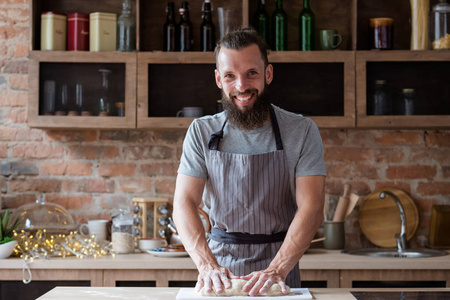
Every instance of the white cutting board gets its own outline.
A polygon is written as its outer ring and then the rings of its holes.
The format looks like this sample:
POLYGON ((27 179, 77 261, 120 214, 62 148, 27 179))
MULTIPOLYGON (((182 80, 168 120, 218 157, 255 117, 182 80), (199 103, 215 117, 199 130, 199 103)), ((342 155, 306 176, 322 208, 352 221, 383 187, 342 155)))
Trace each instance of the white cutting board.
POLYGON ((176 297, 177 300, 216 300, 221 299, 244 300, 255 299, 259 300, 266 299, 275 300, 287 300, 308 299, 312 299, 312 296, 307 288, 292 288, 290 294, 283 296, 256 296, 258 297, 244 296, 201 296, 196 293, 194 288, 181 288, 176 297))

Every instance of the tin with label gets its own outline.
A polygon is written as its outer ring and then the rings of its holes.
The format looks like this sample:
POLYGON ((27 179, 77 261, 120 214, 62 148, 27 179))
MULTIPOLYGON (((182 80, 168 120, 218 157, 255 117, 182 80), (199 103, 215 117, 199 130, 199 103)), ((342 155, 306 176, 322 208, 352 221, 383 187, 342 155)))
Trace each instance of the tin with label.
POLYGON ((66 50, 67 23, 67 19, 66 15, 58 13, 51 11, 41 13, 41 50, 45 50, 62 51, 66 50))
POLYGON ((89 28, 90 26, 89 47, 90 51, 116 51, 116 33, 117 15, 112 13, 95 12, 90 14, 90 21, 89 28))
POLYGON ((68 14, 68 37, 67 50, 72 51, 89 51, 89 14, 77 13, 68 14))

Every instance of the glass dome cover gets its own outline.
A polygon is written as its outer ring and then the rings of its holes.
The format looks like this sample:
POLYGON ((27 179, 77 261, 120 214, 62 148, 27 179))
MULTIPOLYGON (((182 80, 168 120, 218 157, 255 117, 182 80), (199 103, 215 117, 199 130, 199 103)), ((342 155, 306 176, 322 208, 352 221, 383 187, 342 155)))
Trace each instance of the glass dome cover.
POLYGON ((19 224, 15 231, 25 230, 34 232, 35 231, 44 230, 48 233, 61 234, 68 234, 72 231, 77 230, 76 225, 71 217, 65 208, 57 204, 45 202, 45 194, 41 194, 40 199, 36 199, 36 203, 31 203, 20 206, 13 214, 11 218, 12 223, 19 217, 19 224))

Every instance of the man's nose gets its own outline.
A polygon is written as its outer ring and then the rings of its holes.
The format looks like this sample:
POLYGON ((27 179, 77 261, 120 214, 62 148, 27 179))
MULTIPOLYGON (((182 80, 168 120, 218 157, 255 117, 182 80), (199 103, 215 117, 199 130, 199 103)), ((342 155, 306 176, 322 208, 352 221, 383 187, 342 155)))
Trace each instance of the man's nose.
POLYGON ((239 92, 243 92, 249 88, 248 81, 244 76, 237 77, 236 88, 239 92))

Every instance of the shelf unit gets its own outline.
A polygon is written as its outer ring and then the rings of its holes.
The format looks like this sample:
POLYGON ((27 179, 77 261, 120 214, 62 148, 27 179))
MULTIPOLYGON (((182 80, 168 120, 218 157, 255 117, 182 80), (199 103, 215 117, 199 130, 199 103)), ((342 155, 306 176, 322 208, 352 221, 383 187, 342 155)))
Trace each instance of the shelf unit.
MULTIPOLYGON (((137 26, 137 52, 132 53, 110 52, 39 52, 40 28, 40 13, 50 10, 66 13, 77 12, 91 13, 97 11, 120 13, 121 0, 108 0, 89 2, 81 0, 31 0, 31 33, 29 123, 31 127, 62 128, 187 128, 194 118, 175 118, 176 112, 186 106, 203 106, 206 115, 214 113, 216 100, 220 98, 220 90, 215 86, 214 77, 215 60, 212 53, 199 52, 199 30, 203 0, 190 0, 190 15, 194 30, 194 52, 162 52, 162 27, 165 21, 165 0, 146 1, 142 0, 132 0, 137 26), (43 80, 40 68, 49 69, 52 63, 85 65, 92 64, 124 64, 118 76, 124 80, 126 109, 126 118, 112 117, 60 117, 39 115, 39 95, 43 80)), ((298 15, 302 8, 302 1, 286 0, 282 2, 288 17, 288 52, 269 52, 269 61, 274 64, 274 80, 271 85, 281 96, 272 100, 276 105, 312 118, 320 128, 446 128, 450 127, 449 112, 439 115, 443 111, 440 106, 445 104, 448 90, 433 94, 434 109, 426 115, 412 116, 366 116, 367 84, 387 66, 387 76, 395 79, 396 73, 389 63, 410 63, 413 68, 431 65, 431 71, 425 71, 427 84, 420 85, 425 94, 430 86, 446 86, 448 77, 433 76, 433 69, 448 75, 449 51, 409 51, 410 29, 410 0, 387 0, 373 1, 369 0, 311 1, 311 7, 316 16, 316 48, 319 48, 318 31, 324 29, 336 29, 343 37, 343 42, 337 51, 298 51, 298 15), (373 17, 394 17, 394 51, 368 51, 368 20, 373 17)), ((235 16, 244 27, 250 25, 257 6, 257 0, 213 0, 213 19, 218 34, 217 6, 230 6, 240 12, 235 16)), ((400 72, 404 84, 419 83, 410 72, 400 72)), ((270 14, 275 8, 275 1, 266 1, 266 9, 270 14)), ((175 8, 181 7, 181 0, 175 0, 175 8)), ((434 5, 438 0, 431 0, 429 5, 434 5)))

